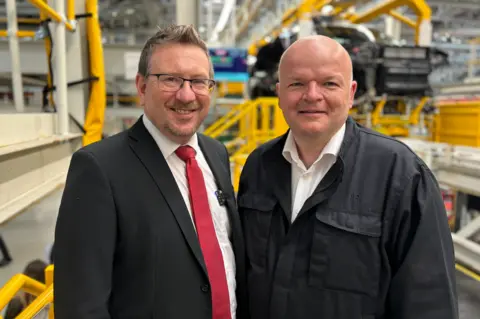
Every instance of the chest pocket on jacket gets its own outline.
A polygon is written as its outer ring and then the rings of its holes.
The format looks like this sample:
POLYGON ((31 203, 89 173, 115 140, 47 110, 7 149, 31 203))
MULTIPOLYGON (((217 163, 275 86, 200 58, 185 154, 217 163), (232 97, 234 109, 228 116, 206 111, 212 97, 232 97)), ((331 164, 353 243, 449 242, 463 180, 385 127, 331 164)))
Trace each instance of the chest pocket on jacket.
POLYGON ((266 253, 270 231, 273 211, 277 201, 273 198, 262 194, 247 193, 238 198, 239 213, 245 225, 244 230, 244 237, 245 237, 247 253, 251 263, 260 266, 264 266, 266 261, 266 253))
POLYGON ((382 226, 380 215, 371 214, 365 215, 353 212, 342 212, 319 209, 316 214, 311 253, 309 277, 309 284, 321 288, 346 291, 364 294, 375 298, 379 287, 381 259, 379 246, 382 226))

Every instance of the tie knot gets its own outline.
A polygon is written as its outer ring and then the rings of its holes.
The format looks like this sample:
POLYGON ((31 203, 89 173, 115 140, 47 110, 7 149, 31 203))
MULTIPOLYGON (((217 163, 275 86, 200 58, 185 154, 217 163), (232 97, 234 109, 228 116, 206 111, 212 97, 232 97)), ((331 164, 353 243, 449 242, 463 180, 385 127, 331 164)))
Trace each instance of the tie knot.
POLYGON ((196 153, 195 149, 190 146, 187 145, 178 147, 175 152, 178 157, 182 160, 186 162, 188 160, 195 157, 196 153))

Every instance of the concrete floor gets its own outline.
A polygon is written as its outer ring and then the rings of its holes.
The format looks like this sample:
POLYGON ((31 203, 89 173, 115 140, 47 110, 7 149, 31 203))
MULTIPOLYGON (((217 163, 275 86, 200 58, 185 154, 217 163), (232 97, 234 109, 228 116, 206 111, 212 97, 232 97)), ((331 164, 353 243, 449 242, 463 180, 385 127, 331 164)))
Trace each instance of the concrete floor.
MULTIPOLYGON (((61 197, 62 190, 58 190, 31 207, 23 213, 4 225, 0 226, 0 233, 3 237, 9 248, 14 261, 6 267, 0 268, 0 287, 4 285, 14 274, 22 272, 26 264, 30 261, 37 258, 47 260, 49 247, 53 241, 53 237, 56 219, 61 197)), ((460 319, 476 319, 480 318, 480 282, 476 281, 460 272, 457 272, 457 278, 459 301, 460 319)))

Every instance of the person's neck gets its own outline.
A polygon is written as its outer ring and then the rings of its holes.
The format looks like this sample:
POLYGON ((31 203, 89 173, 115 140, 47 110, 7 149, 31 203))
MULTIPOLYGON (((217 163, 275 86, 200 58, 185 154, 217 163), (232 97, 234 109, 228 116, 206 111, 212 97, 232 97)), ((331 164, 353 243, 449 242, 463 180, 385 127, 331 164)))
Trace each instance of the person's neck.
POLYGON ((318 158, 327 144, 331 137, 331 136, 308 137, 302 136, 295 136, 294 139, 299 157, 302 161, 307 169, 311 167, 318 158))

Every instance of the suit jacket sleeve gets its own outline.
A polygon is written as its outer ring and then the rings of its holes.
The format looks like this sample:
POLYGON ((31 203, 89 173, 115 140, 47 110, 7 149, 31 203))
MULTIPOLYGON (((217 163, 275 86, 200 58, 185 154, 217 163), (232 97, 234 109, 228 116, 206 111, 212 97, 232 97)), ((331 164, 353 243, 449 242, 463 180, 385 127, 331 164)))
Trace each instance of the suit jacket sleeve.
POLYGON ((107 178, 93 154, 81 149, 73 155, 70 166, 58 216, 55 234, 54 268, 55 318, 60 319, 110 319, 108 305, 111 288, 112 268, 116 239, 116 212, 111 189, 107 178))
POLYGON ((387 303, 387 317, 393 319, 458 319, 458 309, 455 276, 455 261, 452 238, 448 225, 445 208, 438 185, 431 172, 423 164, 419 164, 419 172, 409 179, 401 194, 391 221, 391 237, 388 249, 390 253, 390 263, 392 267, 392 278, 387 303))

